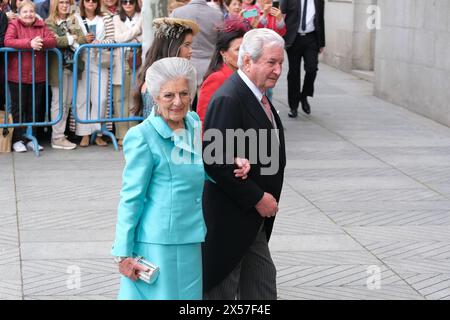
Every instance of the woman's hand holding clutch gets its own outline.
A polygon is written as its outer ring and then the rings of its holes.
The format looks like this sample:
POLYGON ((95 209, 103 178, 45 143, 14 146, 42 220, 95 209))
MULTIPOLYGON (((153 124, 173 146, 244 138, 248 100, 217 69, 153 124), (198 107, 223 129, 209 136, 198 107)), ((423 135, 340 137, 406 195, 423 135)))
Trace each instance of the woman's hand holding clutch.
POLYGON ((133 257, 128 257, 120 262, 119 265, 119 272, 123 275, 129 278, 133 281, 137 281, 139 277, 139 272, 148 272, 149 270, 150 269, 146 268, 137 262, 136 259, 132 258, 133 257))

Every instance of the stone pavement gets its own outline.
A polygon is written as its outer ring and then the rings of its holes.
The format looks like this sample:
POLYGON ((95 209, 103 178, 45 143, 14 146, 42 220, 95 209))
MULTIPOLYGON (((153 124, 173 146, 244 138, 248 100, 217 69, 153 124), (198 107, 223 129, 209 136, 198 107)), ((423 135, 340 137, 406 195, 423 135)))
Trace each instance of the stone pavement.
MULTIPOLYGON (((450 129, 372 96, 372 84, 321 64, 316 89, 317 96, 311 100, 312 114, 294 119, 287 118, 285 75, 275 90, 275 102, 286 127, 288 163, 282 199, 270 246, 278 272, 279 299, 450 299, 450 129)), ((123 165, 122 154, 109 147, 78 148, 74 151, 55 151, 48 146, 38 159, 32 154, 0 154, 0 299, 116 299, 119 275, 109 253, 114 234, 115 219, 123 165)))

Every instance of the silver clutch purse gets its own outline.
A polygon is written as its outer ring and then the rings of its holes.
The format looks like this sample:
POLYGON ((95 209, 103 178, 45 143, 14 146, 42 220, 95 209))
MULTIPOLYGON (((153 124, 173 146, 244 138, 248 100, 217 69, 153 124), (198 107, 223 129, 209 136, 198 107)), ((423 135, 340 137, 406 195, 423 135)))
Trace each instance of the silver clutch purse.
POLYGON ((139 279, 149 284, 151 284, 155 282, 159 275, 159 267, 150 262, 146 260, 141 256, 136 256, 138 257, 135 257, 136 262, 138 263, 142 266, 148 269, 148 271, 144 272, 142 271, 138 272, 138 275, 139 279))

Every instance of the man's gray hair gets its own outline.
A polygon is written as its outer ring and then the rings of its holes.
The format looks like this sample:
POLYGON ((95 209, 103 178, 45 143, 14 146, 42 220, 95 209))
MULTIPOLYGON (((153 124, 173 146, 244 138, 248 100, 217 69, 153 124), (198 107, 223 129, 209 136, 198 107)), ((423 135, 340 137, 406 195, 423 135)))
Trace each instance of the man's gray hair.
POLYGON ((188 82, 189 91, 191 99, 194 99, 197 89, 196 71, 190 61, 184 58, 174 57, 166 58, 158 60, 151 65, 146 72, 145 82, 148 90, 154 99, 159 95, 161 87, 168 81, 175 80, 182 78, 186 79, 188 82))
POLYGON ((264 48, 269 47, 279 47, 284 48, 285 44, 284 39, 278 34, 274 31, 270 29, 264 28, 260 28, 258 29, 254 29, 249 31, 244 35, 242 43, 239 50, 238 63, 238 67, 242 68, 243 64, 244 56, 248 54, 253 61, 257 61, 262 54, 264 48))

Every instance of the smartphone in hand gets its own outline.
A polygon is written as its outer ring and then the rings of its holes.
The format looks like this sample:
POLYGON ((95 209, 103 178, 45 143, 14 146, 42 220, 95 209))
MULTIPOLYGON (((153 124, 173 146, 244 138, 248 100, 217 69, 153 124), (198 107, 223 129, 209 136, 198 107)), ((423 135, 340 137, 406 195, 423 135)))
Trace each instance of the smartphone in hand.
POLYGON ((279 8, 280 4, 280 2, 278 1, 273 1, 272 6, 272 7, 279 8))
POLYGON ((90 25, 89 28, 89 32, 93 34, 95 39, 96 37, 96 25, 94 24, 92 25, 90 25))
POLYGON ((257 9, 254 8, 254 9, 244 11, 242 15, 243 15, 244 18, 249 19, 247 18, 252 18, 258 16, 258 13, 257 9))

